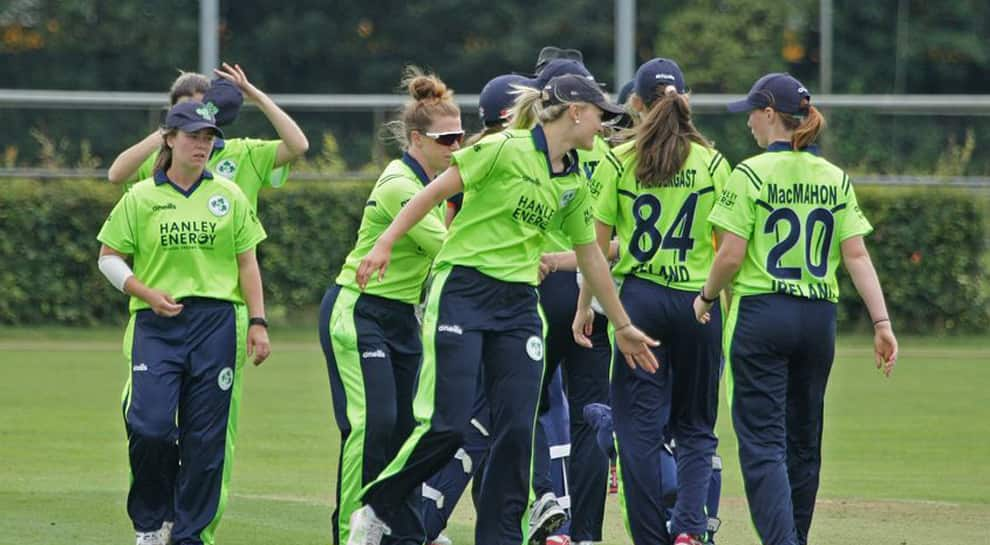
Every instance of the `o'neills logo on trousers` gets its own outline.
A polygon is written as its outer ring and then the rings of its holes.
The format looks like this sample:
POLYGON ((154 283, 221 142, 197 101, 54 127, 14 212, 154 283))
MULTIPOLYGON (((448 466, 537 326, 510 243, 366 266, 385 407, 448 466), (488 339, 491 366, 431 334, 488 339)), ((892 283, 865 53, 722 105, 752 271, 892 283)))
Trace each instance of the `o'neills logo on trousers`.
POLYGON ((458 335, 462 335, 464 330, 458 325, 440 324, 437 329, 438 332, 443 332, 452 333, 458 335))
POLYGON ((383 350, 379 349, 372 351, 367 351, 363 352, 361 357, 364 359, 370 359, 375 358, 382 359, 386 358, 386 354, 383 350))

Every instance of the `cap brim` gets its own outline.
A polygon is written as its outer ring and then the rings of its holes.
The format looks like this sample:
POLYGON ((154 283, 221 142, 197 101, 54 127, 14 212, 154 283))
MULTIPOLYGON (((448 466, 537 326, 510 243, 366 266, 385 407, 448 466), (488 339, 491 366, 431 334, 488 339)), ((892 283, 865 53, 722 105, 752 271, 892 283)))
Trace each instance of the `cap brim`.
POLYGON ((513 83, 516 85, 520 85, 536 89, 542 89, 538 76, 529 77, 523 76, 523 79, 519 80, 520 81, 513 83))
POLYGON ((747 112, 757 108, 749 102, 748 98, 746 98, 741 100, 730 102, 726 107, 729 112, 734 113, 738 113, 747 112))
POLYGON ((623 107, 604 100, 593 103, 603 112, 603 121, 607 121, 626 113, 626 111, 623 107))
POLYGON ((191 123, 179 128, 179 130, 189 133, 196 132, 205 128, 213 129, 220 138, 224 138, 224 132, 217 125, 205 121, 199 122, 191 123))

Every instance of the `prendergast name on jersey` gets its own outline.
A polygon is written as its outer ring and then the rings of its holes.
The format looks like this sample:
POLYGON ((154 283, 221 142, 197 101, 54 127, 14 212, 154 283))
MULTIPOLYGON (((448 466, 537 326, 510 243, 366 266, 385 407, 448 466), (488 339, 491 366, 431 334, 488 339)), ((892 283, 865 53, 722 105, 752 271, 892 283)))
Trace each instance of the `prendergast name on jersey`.
POLYGON ((837 187, 823 184, 796 183, 787 188, 781 188, 777 184, 769 183, 767 187, 768 204, 802 204, 819 205, 833 207, 837 205, 837 187))

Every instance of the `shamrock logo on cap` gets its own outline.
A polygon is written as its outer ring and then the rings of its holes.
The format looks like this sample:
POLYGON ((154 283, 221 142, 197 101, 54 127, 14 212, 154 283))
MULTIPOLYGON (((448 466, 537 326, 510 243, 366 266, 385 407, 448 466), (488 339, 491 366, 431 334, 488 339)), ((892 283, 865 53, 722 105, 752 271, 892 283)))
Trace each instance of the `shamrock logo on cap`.
POLYGON ((196 109, 195 112, 199 115, 204 119, 212 123, 214 122, 214 114, 210 107, 212 107, 216 111, 216 107, 211 104, 209 105, 205 105, 196 109))
POLYGON ((205 108, 209 112, 210 116, 214 118, 219 112, 219 108, 211 101, 204 103, 205 108))

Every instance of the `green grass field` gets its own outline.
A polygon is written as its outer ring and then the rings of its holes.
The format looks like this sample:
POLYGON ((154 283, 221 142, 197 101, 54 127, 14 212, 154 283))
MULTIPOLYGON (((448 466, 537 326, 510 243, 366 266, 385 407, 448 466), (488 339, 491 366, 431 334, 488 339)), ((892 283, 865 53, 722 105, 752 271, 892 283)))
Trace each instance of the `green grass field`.
MULTIPOLYGON (((869 338, 842 338, 828 394, 822 485, 811 538, 813 544, 925 544, 937 540, 970 545, 990 545, 990 399, 985 392, 990 380, 990 339, 902 339, 902 355, 893 378, 885 381, 872 366, 869 338)), ((124 505, 128 476, 125 441, 119 411, 120 391, 127 371, 120 349, 119 330, 12 329, 0 330, 0 460, 0 544, 24 545, 133 543, 124 505)), ((218 534, 220 544, 329 544, 329 519, 337 445, 324 362, 313 331, 273 331, 274 356, 261 367, 247 370, 240 434, 229 506, 218 534)), ((747 516, 728 411, 723 407, 719 425, 725 469, 720 544, 747 545, 758 543, 747 516)), ((458 545, 473 543, 470 501, 462 502, 448 533, 458 545)), ((617 499, 609 496, 606 523, 606 544, 630 543, 621 524, 617 499)))

